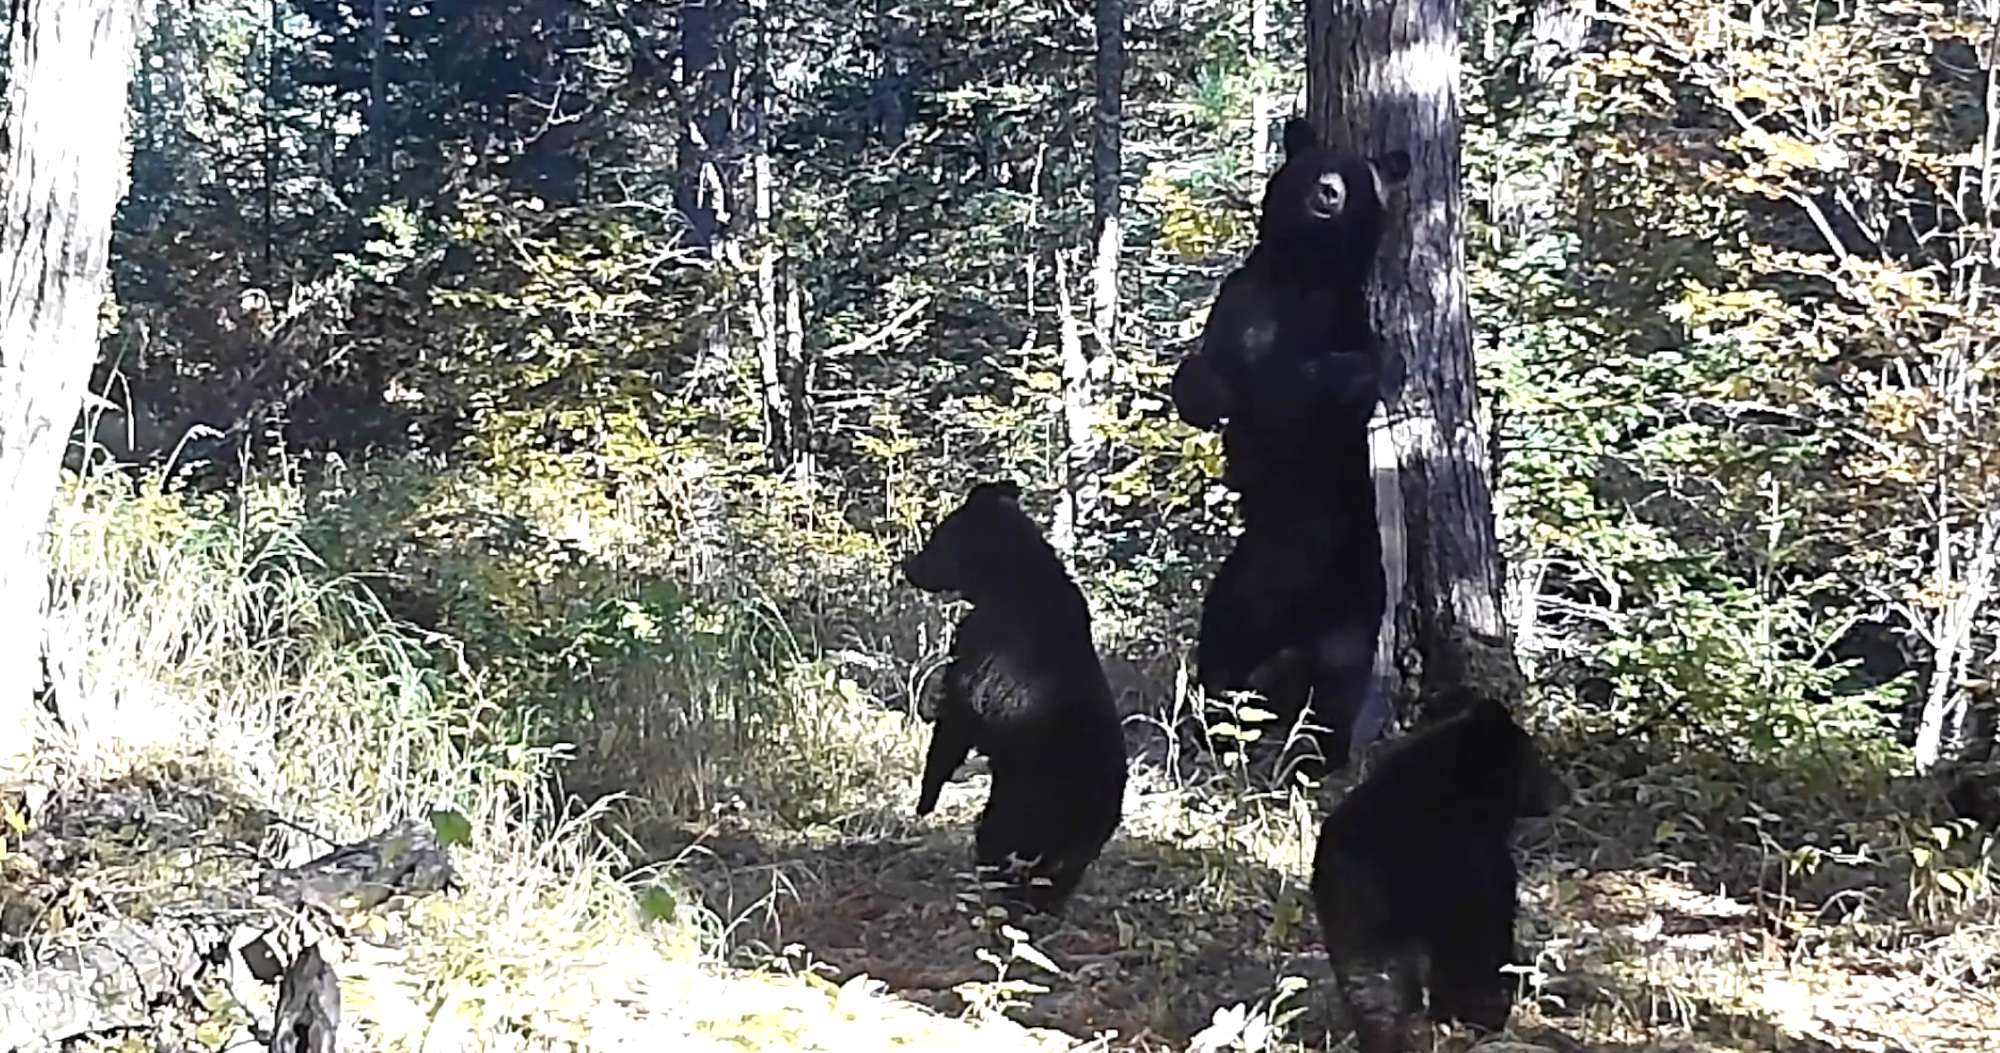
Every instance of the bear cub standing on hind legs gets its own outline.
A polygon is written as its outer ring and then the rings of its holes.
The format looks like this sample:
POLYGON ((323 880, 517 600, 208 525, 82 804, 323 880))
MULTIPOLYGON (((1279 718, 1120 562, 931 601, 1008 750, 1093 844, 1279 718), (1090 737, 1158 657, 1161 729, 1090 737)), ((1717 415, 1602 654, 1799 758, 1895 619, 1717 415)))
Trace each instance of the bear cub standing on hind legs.
POLYGON ((1372 773, 1346 796, 1324 822, 1316 850, 1311 889, 1335 980, 1363 1053, 1401 1053, 1427 987, 1430 1018, 1498 1031, 1511 1013, 1511 982, 1501 968, 1515 962, 1516 868, 1509 843, 1517 819, 1546 815, 1567 797, 1567 789, 1546 767, 1535 743, 1497 700, 1485 699, 1385 750, 1372 773))
POLYGON ((974 606, 958 625, 925 763, 917 815, 934 810, 941 788, 975 747, 990 761, 991 789, 975 835, 975 857, 982 880, 993 881, 1013 870, 1014 896, 1039 912, 1059 911, 1119 823, 1127 769, 1122 727, 1092 639, 1090 616, 1084 598, 1033 521, 1019 508, 1019 487, 1007 482, 984 482, 973 487, 962 505, 937 526, 921 550, 901 563, 908 583, 927 592, 958 592, 974 606))
POLYGON ((1410 176, 1410 155, 1400 149, 1369 159, 1323 147, 1310 122, 1294 117, 1283 129, 1284 162, 1271 177, 1264 196, 1256 244, 1242 265, 1224 280, 1206 323, 1199 349, 1183 361, 1172 382, 1172 398, 1183 421, 1207 431, 1222 426, 1226 483, 1239 492, 1242 534, 1211 582, 1201 613, 1195 664, 1199 683, 1209 694, 1258 689, 1286 720, 1294 719, 1309 704, 1324 758, 1336 769, 1347 760, 1351 729, 1374 685, 1373 659, 1385 597, 1367 428, 1387 375, 1400 386, 1399 358, 1384 364, 1366 300, 1366 286, 1383 234, 1389 194, 1410 176))

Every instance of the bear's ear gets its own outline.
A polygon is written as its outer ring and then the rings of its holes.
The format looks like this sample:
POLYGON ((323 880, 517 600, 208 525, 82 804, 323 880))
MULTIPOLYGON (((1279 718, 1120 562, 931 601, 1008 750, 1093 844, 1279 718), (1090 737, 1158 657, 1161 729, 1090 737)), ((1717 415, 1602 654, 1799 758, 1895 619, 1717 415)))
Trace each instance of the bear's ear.
POLYGON ((1318 147, 1318 137, 1313 125, 1304 117, 1292 117, 1285 123, 1282 133, 1282 146, 1287 159, 1295 157, 1318 147))
POLYGON ((969 494, 969 499, 1001 499, 1018 504, 1021 494, 1018 484, 1011 480, 994 480, 978 483, 969 494))
POLYGON ((1510 711, 1504 702, 1490 696, 1481 694, 1465 700, 1465 712, 1471 721, 1492 726, 1497 726, 1512 723, 1513 719, 1510 711))
POLYGON ((1412 165, 1411 157, 1405 149, 1397 148, 1374 158, 1371 163, 1384 190, 1387 191, 1404 185, 1410 176, 1412 165))

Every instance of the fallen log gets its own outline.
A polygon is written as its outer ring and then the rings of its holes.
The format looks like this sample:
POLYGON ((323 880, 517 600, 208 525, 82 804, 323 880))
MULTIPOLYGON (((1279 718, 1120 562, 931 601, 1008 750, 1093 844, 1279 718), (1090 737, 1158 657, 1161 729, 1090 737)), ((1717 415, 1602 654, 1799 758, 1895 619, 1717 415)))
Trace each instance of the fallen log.
POLYGON ((337 848, 301 866, 266 872, 259 884, 260 893, 286 907, 309 905, 340 913, 370 909, 395 894, 420 894, 444 890, 454 878, 447 856, 430 822, 411 819, 362 842, 337 848))
MULTIPOLYGON (((247 904, 254 924, 274 927, 303 907, 343 914, 371 909, 395 895, 420 895, 448 888, 454 877, 448 858, 429 822, 403 822, 363 841, 339 847, 301 866, 268 870, 256 880, 254 890, 220 890, 239 906, 226 910, 181 904, 146 923, 121 917, 71 946, 47 953, 24 967, 0 959, 0 1051, 44 1049, 74 1037, 149 1024, 157 1008, 182 998, 214 967, 227 959, 228 932, 244 920, 242 904, 247 904)), ((338 1014, 338 995, 334 975, 314 945, 295 957, 280 983, 279 1014, 271 1048, 291 1035, 288 1053, 330 1053, 338 1014)))
POLYGON ((89 942, 51 955, 48 961, 28 968, 24 975, 0 980, 0 1050, 28 1050, 80 1035, 144 1025, 150 1021, 151 1007, 177 994, 196 977, 210 957, 220 932, 201 933, 191 926, 150 926, 121 918, 89 942))

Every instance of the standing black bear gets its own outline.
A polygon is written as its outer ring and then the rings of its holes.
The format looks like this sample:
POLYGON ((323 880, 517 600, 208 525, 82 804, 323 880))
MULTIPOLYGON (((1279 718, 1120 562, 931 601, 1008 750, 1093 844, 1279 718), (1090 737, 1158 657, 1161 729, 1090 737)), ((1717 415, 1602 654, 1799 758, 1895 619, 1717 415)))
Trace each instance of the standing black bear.
POLYGON ((917 815, 933 810, 942 787, 975 747, 989 760, 992 787, 977 829, 975 858, 984 880, 1015 869, 1018 897, 1038 911, 1060 910, 1119 823, 1127 766, 1121 725, 1092 640, 1090 616, 1084 598, 1032 520, 1018 507, 1019 489, 1009 482, 986 482, 973 487, 963 504, 937 527, 922 549, 902 563, 904 577, 919 590, 957 592, 974 605, 958 626, 927 755, 917 815), (1010 856, 1026 865, 1010 867, 1010 856))
POLYGON ((1511 1011, 1511 982, 1500 970, 1517 959, 1513 940, 1517 874, 1509 843, 1517 818, 1547 815, 1566 792, 1544 764, 1533 740, 1497 701, 1481 701, 1384 752, 1375 770, 1335 808, 1323 825, 1315 856, 1312 893, 1338 987, 1364 1053, 1401 1053, 1425 986, 1430 992, 1429 1016, 1491 1030, 1503 1028, 1511 1011))
POLYGON ((1385 598, 1367 430, 1386 372, 1364 292, 1382 236, 1388 193, 1407 180, 1411 160, 1403 149, 1370 160, 1322 147, 1310 123, 1294 117, 1284 129, 1285 162, 1271 177, 1263 200, 1258 242, 1241 267, 1226 277, 1208 319, 1199 350, 1184 361, 1173 379, 1172 396, 1182 420, 1208 430, 1224 424, 1225 481, 1241 494, 1242 536, 1212 582, 1203 606, 1196 656, 1197 679, 1209 693, 1259 689, 1288 720, 1305 707, 1308 693, 1323 752, 1334 767, 1346 761, 1352 727, 1365 699, 1376 690, 1372 665, 1385 598))

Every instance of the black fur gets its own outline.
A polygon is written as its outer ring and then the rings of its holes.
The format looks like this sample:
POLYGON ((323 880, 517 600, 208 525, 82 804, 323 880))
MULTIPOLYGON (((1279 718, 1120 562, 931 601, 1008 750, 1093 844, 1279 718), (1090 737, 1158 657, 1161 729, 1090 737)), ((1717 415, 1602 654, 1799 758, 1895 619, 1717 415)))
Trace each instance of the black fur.
POLYGON ((1424 990, 1429 989, 1429 1016, 1495 1031, 1505 1026, 1511 1010, 1511 982, 1501 967, 1517 961, 1514 937, 1517 873, 1509 843, 1517 818, 1545 815, 1566 797, 1566 790, 1545 765, 1533 740, 1498 701, 1484 700, 1384 751, 1374 771, 1341 802, 1324 822, 1317 847, 1312 882, 1313 897, 1338 986, 1364 1053, 1401 1053, 1424 990))
POLYGON ((1203 429, 1223 428, 1226 482, 1241 493, 1242 536, 1211 584, 1203 607, 1196 659, 1198 680, 1210 694, 1252 689, 1262 691, 1284 718, 1296 717, 1309 695, 1323 750, 1336 766, 1345 761, 1353 719, 1373 685, 1372 664, 1385 597, 1366 427, 1381 394, 1385 370, 1366 302, 1366 283, 1383 234, 1388 191, 1408 179, 1410 156, 1400 149, 1370 160, 1324 148, 1308 122, 1294 118, 1284 131, 1286 159, 1267 184, 1256 245, 1241 267, 1226 277, 1209 315, 1199 350, 1181 363, 1171 393, 1181 418, 1203 429))
POLYGON ((1092 640, 1090 617, 1083 597, 1031 519, 1020 509, 1014 484, 989 482, 974 487, 963 504, 937 527, 921 551, 905 560, 901 569, 911 585, 927 591, 959 593, 974 605, 957 629, 926 761, 917 815, 932 811, 942 787, 975 747, 988 758, 993 784, 977 829, 975 858, 983 877, 993 880, 1009 869, 1009 857, 1034 861, 1011 880, 1018 898, 1039 911, 1060 910, 1119 823, 1127 767, 1121 725, 1092 640))

